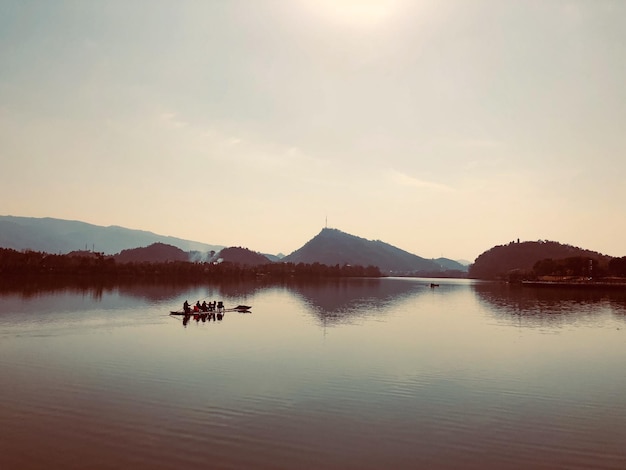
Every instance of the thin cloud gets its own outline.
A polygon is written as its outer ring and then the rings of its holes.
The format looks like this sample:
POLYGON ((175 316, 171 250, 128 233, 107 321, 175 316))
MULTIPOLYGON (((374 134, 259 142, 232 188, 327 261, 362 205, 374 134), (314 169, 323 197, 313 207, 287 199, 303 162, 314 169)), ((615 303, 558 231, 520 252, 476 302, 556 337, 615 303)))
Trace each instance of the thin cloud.
POLYGON ((395 170, 390 170, 388 173, 388 177, 393 184, 407 187, 411 187, 424 190, 437 191, 453 191, 453 188, 441 183, 420 179, 395 170))

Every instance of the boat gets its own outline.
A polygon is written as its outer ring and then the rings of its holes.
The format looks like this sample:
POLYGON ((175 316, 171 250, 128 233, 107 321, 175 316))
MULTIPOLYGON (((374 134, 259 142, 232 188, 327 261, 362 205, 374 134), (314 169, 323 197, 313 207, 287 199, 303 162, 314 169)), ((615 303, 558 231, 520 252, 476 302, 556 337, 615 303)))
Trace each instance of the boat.
MULTIPOLYGON (((251 306, 243 305, 237 305, 236 307, 228 308, 224 308, 220 311, 217 311, 217 313, 230 312, 251 313, 251 306)), ((190 312, 186 313, 181 310, 174 311, 170 311, 170 315, 176 315, 181 316, 190 315, 188 316, 195 315, 202 315, 210 313, 216 313, 216 310, 208 311, 196 311, 192 309, 190 312)))
POLYGON ((250 306, 242 305, 238 305, 231 310, 236 311, 247 311, 251 310, 252 307, 250 306))

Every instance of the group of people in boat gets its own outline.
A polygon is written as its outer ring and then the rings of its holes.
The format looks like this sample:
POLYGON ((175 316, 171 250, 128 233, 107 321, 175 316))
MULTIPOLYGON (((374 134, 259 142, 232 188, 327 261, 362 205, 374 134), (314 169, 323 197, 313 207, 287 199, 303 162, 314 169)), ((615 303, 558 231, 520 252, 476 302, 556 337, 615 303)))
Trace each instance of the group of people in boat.
POLYGON ((203 301, 201 305, 199 299, 196 303, 193 308, 190 305, 186 299, 183 305, 183 310, 185 314, 197 313, 202 312, 207 312, 209 313, 214 312, 223 313, 224 309, 224 305, 222 301, 215 301, 209 302, 203 301))
POLYGON ((193 315, 194 320, 203 322, 210 321, 223 320, 225 309, 222 301, 217 301, 209 302, 203 301, 201 304, 198 300, 192 308, 186 299, 183 305, 184 314, 183 325, 186 326, 193 315))

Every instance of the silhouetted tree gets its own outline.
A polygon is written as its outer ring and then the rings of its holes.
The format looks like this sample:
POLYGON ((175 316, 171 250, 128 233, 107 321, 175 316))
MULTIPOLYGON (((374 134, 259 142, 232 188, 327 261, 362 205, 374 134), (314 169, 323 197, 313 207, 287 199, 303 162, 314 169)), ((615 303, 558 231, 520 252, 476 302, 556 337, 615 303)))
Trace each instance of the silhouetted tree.
POLYGON ((617 276, 626 276, 626 256, 618 258, 614 258, 609 261, 609 266, 608 266, 610 274, 617 276))

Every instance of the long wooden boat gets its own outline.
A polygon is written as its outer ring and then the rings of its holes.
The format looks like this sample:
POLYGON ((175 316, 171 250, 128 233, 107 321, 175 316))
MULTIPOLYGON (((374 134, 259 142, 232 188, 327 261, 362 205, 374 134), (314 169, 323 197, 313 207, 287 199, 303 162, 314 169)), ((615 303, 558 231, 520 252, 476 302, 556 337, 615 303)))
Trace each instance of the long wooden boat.
POLYGON ((170 311, 170 315, 177 315, 181 316, 190 315, 203 315, 211 313, 211 314, 228 312, 251 313, 251 306, 242 305, 238 305, 238 306, 230 308, 220 309, 222 310, 201 311, 197 311, 191 310, 190 312, 186 313, 180 310, 176 311, 170 311))

